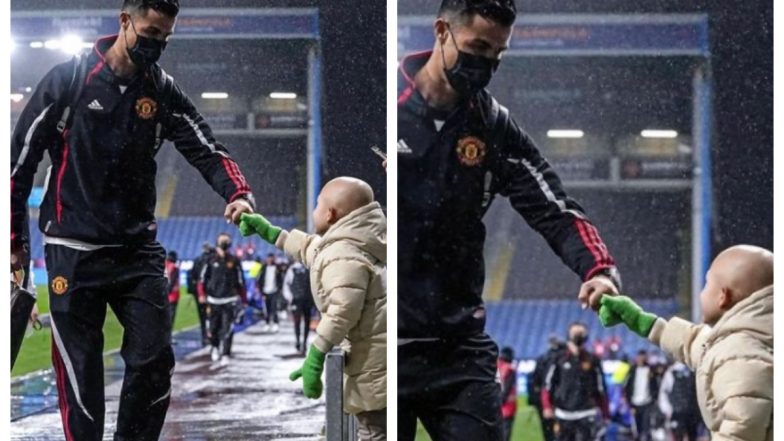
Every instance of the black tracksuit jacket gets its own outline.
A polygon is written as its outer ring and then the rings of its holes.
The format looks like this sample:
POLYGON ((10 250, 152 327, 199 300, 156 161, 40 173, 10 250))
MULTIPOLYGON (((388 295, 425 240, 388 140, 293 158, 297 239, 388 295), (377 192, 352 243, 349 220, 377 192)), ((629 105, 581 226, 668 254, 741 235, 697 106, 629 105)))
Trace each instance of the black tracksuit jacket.
POLYGON ((485 277, 483 253, 485 230, 482 218, 496 195, 508 197, 512 205, 581 279, 586 280, 601 272, 617 274, 614 261, 595 228, 585 215, 579 204, 567 196, 556 173, 542 156, 531 138, 509 117, 506 109, 498 105, 486 90, 459 105, 451 114, 436 116, 416 89, 412 79, 431 55, 427 52, 407 56, 401 63, 398 78, 398 119, 399 285, 398 335, 402 338, 448 338, 475 335, 484 331, 485 313, 481 296, 485 277), (440 131, 436 129, 435 119, 446 120, 440 131))
POLYGON ((605 380, 600 358, 580 348, 578 355, 568 350, 561 352, 550 367, 547 373, 544 387, 541 392, 541 400, 543 408, 558 409, 569 412, 576 412, 598 408, 605 418, 609 418, 609 411, 605 380))
POLYGON ((55 66, 40 82, 21 115, 12 137, 11 153, 12 249, 29 244, 27 229, 27 201, 38 164, 46 151, 53 161, 40 214, 40 230, 49 236, 74 239, 94 244, 141 244, 155 240, 157 227, 154 215, 156 200, 155 183, 156 169, 155 156, 164 140, 170 140, 191 165, 197 168, 214 190, 228 202, 243 196, 252 201, 251 190, 239 168, 223 146, 213 138, 211 130, 185 93, 175 83, 166 94, 163 86, 168 77, 157 64, 126 83, 114 76, 103 55, 115 40, 116 36, 98 40, 92 52, 87 55, 87 73, 83 88, 76 103, 67 103, 74 71, 74 60, 55 66), (61 134, 57 129, 64 106, 71 104, 71 123, 61 134), (120 86, 128 86, 123 94, 120 86))
POLYGON ((237 257, 227 252, 223 257, 216 253, 211 256, 202 268, 198 287, 200 296, 207 296, 218 299, 226 299, 235 298, 239 295, 244 304, 246 302, 244 277, 241 262, 237 257))

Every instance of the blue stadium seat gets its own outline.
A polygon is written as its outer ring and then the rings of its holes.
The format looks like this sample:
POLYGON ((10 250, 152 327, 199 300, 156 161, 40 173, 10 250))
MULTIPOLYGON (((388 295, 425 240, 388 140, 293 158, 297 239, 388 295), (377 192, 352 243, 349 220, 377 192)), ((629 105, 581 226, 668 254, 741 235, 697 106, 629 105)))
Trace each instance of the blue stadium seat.
MULTIPOLYGON (((487 304, 488 316, 487 331, 500 347, 509 346, 513 348, 517 359, 534 359, 546 351, 548 337, 553 334, 564 340, 569 323, 579 320, 587 324, 591 341, 604 340, 616 335, 621 341, 621 352, 632 356, 639 350, 644 349, 649 350, 655 347, 620 325, 606 330, 600 323, 596 314, 592 310, 584 311, 574 300, 537 300, 506 300, 487 304)), ((673 299, 648 299, 638 301, 644 309, 664 317, 670 317, 678 312, 677 302, 673 299)))

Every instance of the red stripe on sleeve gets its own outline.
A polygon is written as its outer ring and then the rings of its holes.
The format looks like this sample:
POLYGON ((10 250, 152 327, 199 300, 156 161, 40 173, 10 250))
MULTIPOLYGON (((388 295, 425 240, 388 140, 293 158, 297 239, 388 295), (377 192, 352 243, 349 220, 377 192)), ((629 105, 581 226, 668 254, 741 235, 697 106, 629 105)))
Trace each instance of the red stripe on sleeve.
POLYGON ((591 253, 596 263, 599 264, 602 260, 600 252, 596 248, 590 235, 586 230, 583 219, 575 218, 575 224, 577 228, 581 238, 584 244, 588 249, 591 253))

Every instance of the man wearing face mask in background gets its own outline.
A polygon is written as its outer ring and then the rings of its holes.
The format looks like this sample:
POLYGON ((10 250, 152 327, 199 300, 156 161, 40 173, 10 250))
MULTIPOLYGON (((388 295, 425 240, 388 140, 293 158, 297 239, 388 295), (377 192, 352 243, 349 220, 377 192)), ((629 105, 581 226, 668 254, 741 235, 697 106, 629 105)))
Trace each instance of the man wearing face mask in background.
POLYGON ((253 198, 248 184, 223 145, 215 141, 207 124, 188 98, 157 63, 173 31, 179 9, 178 0, 124 0, 119 19, 119 35, 99 39, 91 52, 54 67, 40 82, 21 115, 11 140, 11 240, 12 262, 24 266, 29 259, 29 248, 27 203, 37 166, 46 151, 53 161, 40 214, 40 228, 44 236, 50 295, 53 363, 60 399, 59 403, 66 440, 103 440, 104 421, 103 328, 108 303, 125 329, 121 353, 126 365, 114 440, 158 440, 168 407, 174 362, 164 274, 165 251, 156 240, 155 202, 156 153, 168 139, 228 203, 223 216, 229 221, 238 222, 240 214, 252 212, 253 198))
POLYGON ((218 237, 216 243, 216 252, 203 266, 197 288, 200 303, 207 303, 212 362, 220 360, 222 365, 227 365, 230 359, 233 336, 233 326, 238 301, 246 302, 244 276, 240 260, 229 251, 231 247, 231 237, 225 233, 221 233, 218 237))
POLYGON ((497 346, 484 331, 486 317, 483 303, 485 226, 481 221, 496 194, 505 196, 528 223, 545 238, 557 255, 584 281, 577 296, 584 306, 598 307, 602 293, 617 294, 621 280, 613 259, 596 230, 579 205, 564 193, 560 180, 529 137, 485 89, 510 42, 516 10, 513 0, 443 0, 434 27, 435 44, 432 51, 408 56, 401 61, 398 79, 399 238, 398 243, 398 345, 399 439, 414 440, 417 419, 421 420, 431 437, 440 441, 469 439, 494 440, 501 439, 501 417, 498 385, 495 381, 497 346))
POLYGON ((567 350, 562 352, 548 371, 545 380, 545 386, 541 392, 544 419, 556 420, 555 432, 557 441, 594 441, 597 428, 596 421, 599 414, 605 422, 609 421, 609 404, 601 361, 584 348, 588 338, 587 326, 579 321, 569 326, 568 335, 567 350))

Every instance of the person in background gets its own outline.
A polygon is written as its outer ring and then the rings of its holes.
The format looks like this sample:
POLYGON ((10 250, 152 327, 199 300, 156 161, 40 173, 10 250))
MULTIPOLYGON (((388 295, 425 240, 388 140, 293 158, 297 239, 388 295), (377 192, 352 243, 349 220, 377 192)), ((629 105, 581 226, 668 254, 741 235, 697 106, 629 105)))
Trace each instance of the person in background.
POLYGON ((269 253, 261 271, 258 282, 262 288, 262 292, 265 298, 266 316, 266 324, 263 329, 263 332, 271 332, 276 333, 279 329, 278 305, 283 276, 276 263, 275 254, 269 253))
POLYGON ((206 264, 215 252, 211 244, 205 241, 202 245, 202 253, 194 259, 193 265, 187 277, 188 293, 194 297, 199 319, 202 341, 202 345, 206 346, 210 344, 207 325, 206 300, 201 299, 198 294, 198 282, 203 269, 206 264))
POLYGON ((627 402, 631 407, 635 420, 636 431, 637 435, 636 439, 640 441, 650 441, 650 434, 651 413, 655 404, 654 400, 656 396, 658 387, 656 373, 649 363, 647 351, 640 349, 635 360, 635 364, 630 370, 624 386, 624 395, 627 402))
POLYGON ((504 347, 500 352, 498 363, 498 368, 501 385, 501 400, 502 404, 501 409, 503 421, 503 440, 510 441, 517 409, 517 377, 516 368, 514 362, 514 353, 512 347, 504 347))
POLYGON ((313 309, 315 305, 311 289, 310 278, 310 272, 301 262, 295 261, 288 269, 285 276, 283 292, 286 299, 290 303, 294 324, 296 343, 296 348, 298 352, 304 354, 306 349, 313 309), (300 337, 302 332, 302 340, 300 343, 300 337), (300 329, 300 324, 302 324, 302 331, 300 329))
POLYGON ((547 373, 545 386, 542 391, 543 414, 546 419, 555 418, 557 422, 556 439, 560 441, 593 441, 595 436, 597 415, 601 414, 605 422, 609 419, 609 410, 603 371, 600 360, 584 348, 588 338, 587 326, 580 322, 574 322, 569 326, 567 349, 559 355, 547 373))
POLYGON ((212 347, 211 354, 212 361, 220 361, 222 365, 227 365, 230 359, 233 334, 233 326, 236 314, 238 300, 244 302, 246 297, 243 271, 240 260, 230 252, 231 244, 231 237, 224 232, 218 235, 216 252, 203 267, 198 287, 200 300, 206 302, 208 306, 209 329, 212 347))
POLYGON ((260 293, 258 280, 260 276, 263 265, 262 265, 260 256, 254 256, 251 262, 248 272, 247 300, 249 305, 253 306, 258 304, 262 301, 260 293))
POLYGON ((548 340, 549 347, 547 351, 536 360, 535 368, 532 374, 528 376, 529 383, 528 388, 529 404, 535 407, 539 415, 542 427, 543 437, 545 441, 555 441, 554 426, 553 428, 554 419, 544 419, 541 398, 541 392, 545 384, 545 377, 550 368, 556 360, 558 355, 566 349, 566 343, 562 341, 555 335, 551 335, 548 340))
POLYGON ((702 419, 699 413, 699 406, 696 393, 696 383, 694 374, 683 362, 676 362, 665 371, 658 397, 658 404, 661 411, 667 419, 667 427, 671 434, 672 439, 676 441, 696 441, 702 419))
POLYGON ((180 296, 180 284, 179 280, 180 276, 180 272, 178 264, 178 256, 176 251, 169 251, 165 263, 165 274, 167 281, 168 305, 172 328, 173 330, 176 311, 180 296))
POLYGON ((288 258, 285 256, 277 256, 276 260, 276 264, 278 268, 278 272, 281 277, 281 288, 277 297, 277 302, 276 309, 278 313, 278 317, 279 321, 284 321, 288 319, 288 311, 290 306, 290 302, 283 294, 283 288, 285 275, 287 274, 291 264, 288 258))

